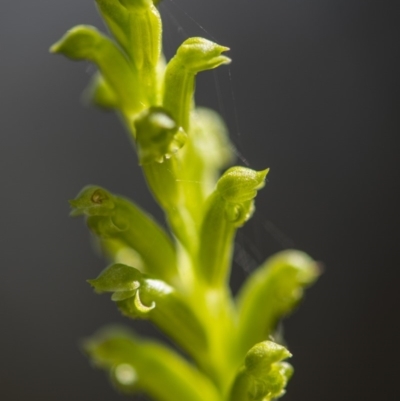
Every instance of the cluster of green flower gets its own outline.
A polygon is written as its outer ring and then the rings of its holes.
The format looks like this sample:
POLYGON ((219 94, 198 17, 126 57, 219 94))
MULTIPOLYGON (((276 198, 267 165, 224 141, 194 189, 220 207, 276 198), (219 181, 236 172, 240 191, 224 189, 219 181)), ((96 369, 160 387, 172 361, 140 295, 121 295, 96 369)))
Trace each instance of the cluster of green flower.
POLYGON ((167 64, 161 50, 162 23, 155 3, 151 0, 96 0, 98 8, 113 37, 109 38, 90 26, 76 26, 50 49, 55 53, 61 53, 74 60, 88 60, 96 64, 99 69, 90 85, 90 95, 93 102, 101 107, 114 109, 120 114, 129 131, 150 189, 164 211, 171 233, 167 232, 135 204, 100 187, 86 187, 71 203, 73 216, 84 215, 91 231, 112 263, 96 279, 88 281, 98 293, 111 292, 113 300, 123 314, 129 317, 149 319, 169 336, 190 359, 190 363, 175 351, 158 342, 142 339, 129 331, 115 328, 104 330, 86 342, 86 349, 91 359, 99 366, 111 372, 112 381, 120 390, 130 393, 142 391, 159 401, 222 401, 271 400, 281 396, 292 373, 292 367, 284 360, 291 356, 287 348, 270 340, 278 321, 292 310, 301 298, 304 288, 312 283, 318 275, 317 264, 302 252, 291 250, 283 252, 266 261, 245 283, 235 299, 231 294, 229 281, 235 232, 252 216, 257 191, 263 187, 268 170, 258 171, 239 166, 229 168, 221 177, 219 173, 233 162, 232 149, 224 124, 216 113, 207 109, 195 107, 193 100, 196 74, 231 62, 223 53, 229 49, 202 38, 190 38, 181 45, 172 59, 167 64))

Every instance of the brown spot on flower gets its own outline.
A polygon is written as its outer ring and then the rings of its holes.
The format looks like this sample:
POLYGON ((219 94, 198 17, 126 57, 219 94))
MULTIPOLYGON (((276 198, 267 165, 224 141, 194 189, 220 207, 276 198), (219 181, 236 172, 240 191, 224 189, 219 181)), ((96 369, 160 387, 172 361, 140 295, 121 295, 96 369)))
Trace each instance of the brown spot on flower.
POLYGON ((107 199, 107 197, 103 190, 97 189, 92 195, 91 200, 93 203, 98 204, 102 204, 103 201, 107 199))

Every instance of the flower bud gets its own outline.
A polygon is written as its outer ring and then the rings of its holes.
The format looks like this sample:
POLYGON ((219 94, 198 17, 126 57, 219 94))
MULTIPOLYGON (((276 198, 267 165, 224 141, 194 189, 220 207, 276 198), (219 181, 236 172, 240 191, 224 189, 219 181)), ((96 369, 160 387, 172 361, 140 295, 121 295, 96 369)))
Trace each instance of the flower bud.
POLYGON ((202 38, 195 37, 187 39, 179 48, 176 54, 169 62, 165 71, 163 105, 172 115, 177 122, 178 126, 182 126, 185 131, 188 132, 190 115, 193 100, 195 76, 198 72, 215 68, 222 64, 228 64, 231 60, 227 57, 220 54, 230 49, 217 44, 202 38))
POLYGON ((264 341, 251 348, 247 354, 245 358, 245 366, 248 372, 254 375, 260 375, 270 370, 273 363, 275 363, 291 357, 292 355, 286 348, 281 345, 271 341, 264 341))
POLYGON ((222 64, 228 64, 232 61, 227 57, 221 54, 222 53, 229 50, 229 47, 222 46, 201 37, 193 37, 184 41, 178 49, 172 63, 177 63, 181 68, 196 74, 201 71, 203 71, 216 68, 222 64))
POLYGON ((80 25, 70 30, 56 43, 51 47, 50 51, 54 53, 60 53, 74 60, 87 60, 96 64, 100 70, 104 78, 118 97, 118 103, 120 108, 129 114, 136 113, 143 109, 141 101, 141 87, 138 75, 132 68, 132 66, 125 55, 112 41, 102 34, 95 28, 90 26, 80 25))
POLYGON ((320 274, 318 264, 305 253, 295 250, 285 250, 266 260, 254 273, 239 292, 237 302, 239 315, 238 334, 238 343, 239 355, 246 351, 250 346, 273 334, 280 319, 291 312, 301 300, 305 288, 313 283, 320 274), (259 314, 262 307, 263 314, 259 314))
POLYGON ((87 186, 77 195, 76 199, 68 201, 73 209, 71 212, 71 216, 87 215, 88 216, 109 216, 115 208, 116 204, 114 196, 110 193, 104 189, 99 187, 93 186, 87 186))
POLYGON ((269 171, 269 169, 258 171, 243 167, 232 167, 224 173, 218 182, 217 189, 220 194, 226 201, 234 203, 240 203, 251 200, 256 196, 258 190, 265 186, 265 179, 269 171))
POLYGON ((213 286, 224 284, 229 277, 233 248, 234 238, 237 228, 243 225, 251 216, 254 210, 254 198, 257 194, 257 190, 264 186, 264 180, 268 170, 258 172, 244 167, 233 167, 226 172, 218 181, 216 190, 210 195, 201 230, 199 259, 200 259, 201 272, 206 281, 213 286))
POLYGON ((290 352, 284 347, 271 341, 265 341, 255 345, 248 352, 245 358, 244 364, 240 369, 232 386, 229 401, 248 401, 257 400, 270 401, 282 396, 285 392, 285 387, 293 372, 291 365, 281 361, 291 356, 290 352))

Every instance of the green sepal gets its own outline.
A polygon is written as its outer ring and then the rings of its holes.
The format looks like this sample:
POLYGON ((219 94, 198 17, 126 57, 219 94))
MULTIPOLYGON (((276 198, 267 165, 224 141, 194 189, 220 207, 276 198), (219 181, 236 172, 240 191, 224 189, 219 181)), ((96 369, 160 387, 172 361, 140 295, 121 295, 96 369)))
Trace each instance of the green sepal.
POLYGON ((223 64, 227 64, 232 61, 221 53, 228 51, 229 47, 222 46, 201 37, 192 37, 184 41, 178 49, 175 56, 171 61, 178 64, 175 67, 183 68, 187 71, 191 71, 194 75, 201 71, 213 69, 223 64))
POLYGON ((203 38, 195 37, 186 40, 179 48, 176 54, 169 62, 166 68, 164 80, 163 99, 163 105, 172 115, 179 126, 182 126, 185 131, 188 132, 190 115, 193 100, 195 77, 198 72, 215 68, 223 64, 228 64, 231 60, 227 57, 220 54, 230 49, 219 45, 203 38))
POLYGON ((101 331, 90 339, 84 342, 83 347, 95 366, 111 373, 112 381, 119 390, 128 393, 144 392, 156 401, 175 401, 179 400, 202 401, 220 401, 220 396, 215 387, 210 380, 175 352, 165 346, 154 341, 145 341, 128 331, 116 328, 101 331))
POLYGON ((285 347, 270 341, 265 341, 253 346, 247 354, 243 365, 239 370, 230 392, 229 401, 270 401, 284 395, 286 386, 288 381, 292 375, 293 369, 290 364, 281 361, 292 356, 285 347))
POLYGON ((154 72, 161 54, 161 38, 162 24, 159 12, 154 5, 152 0, 119 0, 127 9, 130 15, 130 38, 131 56, 136 68, 140 71, 144 69, 148 69, 148 73, 154 72))
POLYGON ((142 69, 144 65, 150 66, 154 68, 157 64, 161 53, 161 21, 159 13, 151 0, 95 0, 98 6, 101 14, 111 32, 125 51, 131 58, 135 65, 138 71, 142 69))
POLYGON ((162 107, 152 107, 141 114, 135 121, 137 150, 140 164, 146 164, 154 162, 162 163, 166 159, 170 158, 185 144, 187 136, 181 127, 178 127, 170 115, 162 107))
POLYGON ((161 227, 147 214, 136 205, 123 197, 114 195, 102 188, 95 186, 88 186, 83 189, 75 200, 69 201, 74 210, 70 213, 74 216, 83 214, 87 216, 87 225, 96 236, 103 240, 113 240, 118 241, 120 247, 124 246, 131 248, 139 254, 143 262, 145 272, 170 283, 178 284, 179 276, 177 268, 176 251, 172 241, 161 227))
POLYGON ((129 50, 129 33, 130 29, 129 20, 129 14, 124 6, 120 2, 119 0, 95 0, 101 15, 102 16, 110 31, 114 37, 126 52, 129 50))
POLYGON ((220 195, 228 202, 234 203, 236 204, 251 200, 256 196, 258 190, 264 187, 265 183, 265 179, 269 171, 269 169, 258 171, 243 167, 232 167, 224 173, 222 177, 218 180, 217 189, 220 195))
POLYGON ((320 274, 318 265, 314 260, 304 253, 296 250, 287 250, 279 253, 266 260, 262 266, 251 275, 238 294, 237 303, 239 316, 238 333, 238 345, 239 357, 252 345, 267 338, 273 333, 280 319, 291 312, 301 299, 303 295, 303 290, 314 282, 320 274))
POLYGON ((103 271, 96 279, 87 280, 97 293, 112 292, 132 292, 132 297, 136 291, 140 286, 140 281, 142 278, 142 273, 133 267, 121 264, 114 264, 103 271))
POLYGON ((268 170, 257 172, 247 168, 239 167, 235 167, 228 170, 218 181, 216 190, 211 194, 207 202, 208 203, 201 230, 199 259, 200 261, 201 274, 206 281, 213 286, 218 286, 223 285, 227 282, 232 255, 234 238, 237 228, 243 225, 251 216, 254 210, 254 203, 253 199, 256 195, 258 189, 262 188, 268 170))
POLYGON ((143 102, 141 90, 142 86, 139 82, 138 74, 134 71, 128 59, 114 43, 95 28, 90 26, 80 25, 70 30, 56 43, 51 47, 50 51, 54 53, 61 53, 73 60, 87 60, 96 64, 99 68, 105 80, 118 97, 118 103, 120 108, 130 114, 136 113, 143 109, 143 102))
POLYGON ((140 76, 140 80, 143 87, 147 102, 150 104, 159 104, 159 95, 160 89, 157 74, 158 63, 161 55, 161 40, 162 24, 160 15, 152 0, 120 0, 120 2, 127 10, 129 17, 129 45, 127 52, 140 76))
POLYGON ((98 71, 92 78, 88 86, 85 90, 83 94, 83 100, 88 103, 91 103, 98 107, 106 109, 114 109, 118 108, 118 97, 106 81, 102 75, 98 71))

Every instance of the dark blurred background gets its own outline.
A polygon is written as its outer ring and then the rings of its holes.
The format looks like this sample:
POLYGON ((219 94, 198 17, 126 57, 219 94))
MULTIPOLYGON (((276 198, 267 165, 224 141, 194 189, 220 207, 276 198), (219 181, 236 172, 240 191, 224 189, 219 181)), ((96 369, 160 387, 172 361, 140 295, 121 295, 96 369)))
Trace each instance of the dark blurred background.
MULTIPOLYGON (((396 1, 343 0, 164 0, 161 6, 165 27, 165 52, 170 57, 180 42, 189 36, 204 36, 231 47, 232 66, 202 74, 198 80, 197 103, 218 109, 226 119, 243 163, 257 169, 271 167, 268 185, 257 197, 257 213, 238 237, 234 278, 236 286, 258 262, 274 252, 287 247, 303 249, 325 264, 325 273, 310 291, 300 309, 285 322, 285 331, 296 372, 284 399, 315 401, 398 399, 396 366, 399 358, 399 277, 400 259, 398 250, 399 196, 398 138, 399 132, 399 8, 396 1)), ((68 202, 86 184, 95 183, 132 198, 161 218, 161 214, 147 191, 130 144, 115 115, 82 106, 80 95, 95 68, 48 54, 47 48, 74 24, 86 23, 103 27, 92 0, 0 0, 0 125, 1 129, 0 166, 1 193, 0 368, 0 400, 61 401, 120 400, 103 375, 91 368, 78 347, 78 340, 110 322, 125 322, 106 296, 95 296, 84 280, 94 277, 106 264, 91 249, 89 235, 81 220, 70 220, 68 202)), ((149 331, 146 323, 125 321, 141 332, 149 331)))

